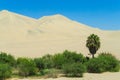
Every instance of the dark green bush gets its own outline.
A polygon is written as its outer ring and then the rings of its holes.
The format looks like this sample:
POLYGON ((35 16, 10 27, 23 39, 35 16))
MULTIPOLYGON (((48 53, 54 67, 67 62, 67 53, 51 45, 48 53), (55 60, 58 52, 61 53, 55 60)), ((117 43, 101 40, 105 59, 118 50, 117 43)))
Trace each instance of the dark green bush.
POLYGON ((70 64, 66 64, 63 66, 63 70, 66 75, 70 77, 82 77, 84 72, 86 72, 86 68, 84 64, 78 63, 74 63, 70 64))
POLYGON ((45 69, 45 63, 44 63, 42 58, 35 58, 34 61, 36 65, 39 70, 39 71, 45 69))
POLYGON ((16 61, 14 57, 11 55, 6 54, 8 53, 1 52, 0 55, 0 63, 8 64, 13 67, 14 66, 16 65, 16 61))
POLYGON ((7 78, 11 77, 12 71, 11 67, 7 64, 0 64, 0 80, 5 80, 7 78))
POLYGON ((114 72, 119 71, 119 61, 111 54, 107 53, 104 53, 100 54, 97 58, 91 59, 89 60, 87 64, 87 68, 88 72, 96 73, 100 73, 108 71, 113 71, 114 72))
POLYGON ((19 58, 18 57, 17 62, 19 73, 19 75, 22 76, 27 77, 28 76, 35 75, 37 72, 36 64, 35 63, 32 59, 24 58, 19 58))

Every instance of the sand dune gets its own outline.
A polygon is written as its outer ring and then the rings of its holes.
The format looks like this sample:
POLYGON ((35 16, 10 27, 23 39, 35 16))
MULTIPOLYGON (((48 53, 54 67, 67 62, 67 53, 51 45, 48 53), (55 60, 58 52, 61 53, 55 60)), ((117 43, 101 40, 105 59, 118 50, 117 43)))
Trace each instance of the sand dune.
POLYGON ((93 33, 97 34, 101 39, 101 44, 102 42, 101 49, 97 52, 110 52, 112 53, 120 59, 120 49, 119 51, 120 45, 120 31, 106 31, 95 28, 90 27, 88 26, 69 19, 59 14, 51 16, 45 16, 37 20, 37 19, 30 18, 19 14, 14 13, 9 11, 3 10, 4 11, 0 11, 0 50, 6 52, 7 52, 17 57, 23 56, 26 57, 37 57, 42 56, 49 53, 52 54, 64 51, 66 49, 83 53, 84 55, 88 55, 89 52, 85 46, 85 42, 88 36, 93 33))

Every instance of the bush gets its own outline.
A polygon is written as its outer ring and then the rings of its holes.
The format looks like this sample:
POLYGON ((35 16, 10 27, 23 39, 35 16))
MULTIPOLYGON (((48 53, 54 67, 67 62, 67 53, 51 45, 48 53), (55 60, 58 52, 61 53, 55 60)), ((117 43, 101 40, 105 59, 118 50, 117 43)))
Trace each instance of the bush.
POLYGON ((65 56, 64 58, 63 54, 55 54, 53 57, 54 67, 58 69, 61 69, 63 64, 65 64, 65 56))
POLYGON ((53 57, 54 67, 58 69, 61 69, 64 64, 66 64, 71 63, 69 64, 76 63, 84 63, 85 61, 85 59, 83 55, 81 54, 77 54, 76 52, 72 52, 65 50, 63 53, 59 54, 55 54, 53 57))
POLYGON ((45 65, 42 58, 35 58, 34 61, 36 65, 39 70, 39 71, 45 69, 45 65))
POLYGON ((72 52, 65 50, 63 53, 63 54, 65 58, 65 62, 68 63, 74 63, 79 62, 83 63, 85 60, 84 56, 81 54, 77 54, 76 52, 72 52))
POLYGON ((88 72, 95 73, 101 73, 107 71, 105 69, 105 65, 103 61, 104 61, 104 60, 96 58, 92 58, 94 59, 90 59, 87 64, 87 68, 88 72))
POLYGON ((35 63, 32 59, 24 58, 18 58, 17 61, 19 73, 20 76, 28 77, 27 76, 35 75, 37 72, 36 64, 35 63))
POLYGON ((8 53, 1 52, 0 55, 0 62, 4 64, 6 64, 6 63, 10 65, 11 66, 15 66, 16 65, 16 61, 14 57, 11 55, 6 54, 8 53))
POLYGON ((5 80, 7 78, 11 77, 12 72, 11 67, 7 64, 0 64, 0 80, 5 80))
POLYGON ((71 64, 66 64, 63 66, 63 70, 66 75, 70 77, 82 77, 84 72, 86 71, 86 68, 84 64, 78 63, 75 63, 71 64))
POLYGON ((104 64, 107 65, 105 67, 106 71, 115 72, 119 71, 120 68, 118 67, 120 67, 119 60, 116 59, 115 56, 111 55, 113 54, 107 53, 102 53, 97 57, 100 59, 104 60, 104 64))
POLYGON ((44 64, 44 69, 48 69, 53 68, 53 56, 51 55, 46 55, 42 57, 42 60, 44 64))
POLYGON ((91 59, 89 60, 87 64, 87 68, 88 72, 96 73, 100 73, 108 71, 110 71, 114 72, 119 71, 119 61, 111 54, 107 53, 104 53, 100 54, 97 58, 91 59))

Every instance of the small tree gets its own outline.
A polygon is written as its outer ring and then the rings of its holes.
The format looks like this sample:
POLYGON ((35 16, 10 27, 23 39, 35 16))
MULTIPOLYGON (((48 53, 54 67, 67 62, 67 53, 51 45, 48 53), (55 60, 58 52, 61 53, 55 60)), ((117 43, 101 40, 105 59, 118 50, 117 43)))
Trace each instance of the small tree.
POLYGON ((88 38, 86 42, 86 46, 89 50, 92 55, 93 59, 94 57, 94 53, 95 55, 97 51, 100 47, 100 40, 98 36, 94 34, 91 34, 88 38))
POLYGON ((7 64, 0 64, 0 80, 5 80, 5 79, 10 77, 12 73, 11 67, 7 64))

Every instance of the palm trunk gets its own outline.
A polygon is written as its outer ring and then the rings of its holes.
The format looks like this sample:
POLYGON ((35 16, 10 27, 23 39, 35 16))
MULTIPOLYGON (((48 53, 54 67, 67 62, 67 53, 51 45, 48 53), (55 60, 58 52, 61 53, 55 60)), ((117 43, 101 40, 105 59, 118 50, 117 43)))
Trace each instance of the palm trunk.
POLYGON ((92 54, 92 58, 94 58, 94 54, 92 54))

